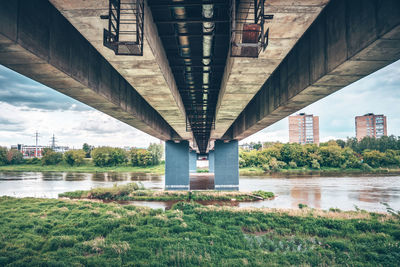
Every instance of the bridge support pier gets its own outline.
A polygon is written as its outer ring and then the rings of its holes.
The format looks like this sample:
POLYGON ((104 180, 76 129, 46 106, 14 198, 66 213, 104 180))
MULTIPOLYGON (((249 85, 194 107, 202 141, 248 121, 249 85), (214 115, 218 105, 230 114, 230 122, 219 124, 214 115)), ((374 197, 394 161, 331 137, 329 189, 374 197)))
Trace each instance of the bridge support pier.
POLYGON ((221 140, 215 140, 214 157, 214 182, 216 190, 239 190, 239 163, 238 140, 233 140, 226 143, 221 140))
POLYGON ((214 150, 210 150, 208 154, 209 168, 209 173, 214 173, 215 170, 214 165, 215 161, 214 156, 214 150))
POLYGON ((190 151, 189 156, 189 172, 192 173, 196 173, 197 171, 197 154, 195 150, 191 150, 193 151, 190 151))
POLYGON ((190 183, 189 174, 189 141, 181 141, 180 143, 176 143, 173 141, 166 141, 165 144, 165 190, 189 190, 190 183))

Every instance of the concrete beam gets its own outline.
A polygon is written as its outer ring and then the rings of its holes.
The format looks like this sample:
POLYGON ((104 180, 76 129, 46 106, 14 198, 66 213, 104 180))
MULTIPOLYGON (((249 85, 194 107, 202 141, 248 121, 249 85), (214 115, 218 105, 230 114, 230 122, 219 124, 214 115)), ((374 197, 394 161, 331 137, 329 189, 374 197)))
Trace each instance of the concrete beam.
MULTIPOLYGON (((265 14, 274 14, 274 19, 264 25, 269 28, 269 44, 266 50, 260 53, 259 58, 240 58, 228 57, 225 69, 217 106, 216 121, 215 131, 212 131, 211 138, 216 139, 220 139, 236 119, 250 101, 261 88, 264 83, 275 70, 300 38, 318 16, 329 1, 330 0, 304 0, 300 1, 286 0, 267 0, 265 7, 265 14)), ((246 7, 242 5, 242 15, 247 13, 246 7)), ((252 9, 248 15, 251 16, 252 9)))
POLYGON ((182 138, 188 140, 193 139, 192 133, 186 131, 186 115, 184 106, 178 90, 176 84, 173 74, 171 70, 155 24, 150 10, 145 0, 144 19, 144 47, 143 56, 116 56, 113 51, 103 46, 103 29, 108 27, 108 20, 101 20, 100 15, 108 14, 108 0, 49 0, 61 13, 111 65, 128 82, 167 122, 182 138))
POLYGON ((32 1, 28 0, 0 1, 0 64, 5 66, 103 112, 138 129, 163 140, 180 139, 180 137, 159 114, 110 64, 64 17, 50 2, 43 0, 32 1))
POLYGON ((240 114, 225 134, 223 139, 243 139, 320 99, 350 84, 395 61, 400 59, 400 1, 394 0, 331 0, 315 21, 263 85, 259 91, 240 114))

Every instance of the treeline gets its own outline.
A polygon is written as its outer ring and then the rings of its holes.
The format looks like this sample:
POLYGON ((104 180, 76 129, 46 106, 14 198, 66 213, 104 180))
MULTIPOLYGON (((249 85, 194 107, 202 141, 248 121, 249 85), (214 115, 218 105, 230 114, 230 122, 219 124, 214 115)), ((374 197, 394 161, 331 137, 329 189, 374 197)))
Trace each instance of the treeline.
POLYGON ((314 169, 319 169, 323 167, 330 168, 340 168, 344 169, 348 168, 368 170, 372 168, 385 167, 400 167, 400 149, 391 149, 387 148, 382 152, 377 150, 367 149, 362 150, 361 153, 355 151, 349 146, 345 145, 341 146, 341 142, 334 141, 330 141, 326 143, 322 143, 318 146, 313 144, 302 145, 298 144, 292 144, 270 143, 264 144, 264 148, 259 150, 245 151, 240 150, 240 156, 239 161, 240 167, 261 167, 264 171, 273 170, 296 168, 302 167, 314 169))
POLYGON ((0 165, 29 164, 55 165, 64 162, 71 166, 79 166, 85 163, 85 158, 92 158, 94 165, 101 167, 108 167, 121 165, 142 166, 146 166, 157 165, 161 163, 161 158, 163 154, 163 146, 160 144, 150 144, 148 149, 138 149, 134 148, 129 151, 127 151, 121 148, 107 147, 99 147, 95 148, 84 143, 83 149, 65 151, 65 153, 56 152, 49 148, 46 148, 42 150, 43 158, 36 158, 24 159, 22 153, 15 149, 8 149, 4 147, 0 147, 0 165))
POLYGON ((91 152, 91 156, 95 165, 101 167, 105 167, 130 164, 132 166, 146 166, 157 165, 161 163, 161 159, 163 152, 163 146, 160 144, 150 144, 148 149, 140 149, 134 148, 129 151, 124 150, 120 148, 106 147, 102 147, 94 148, 91 152))
POLYGON ((349 138, 345 141, 341 140, 336 140, 337 144, 343 148, 345 147, 349 147, 359 154, 366 150, 376 150, 380 152, 385 152, 388 150, 400 150, 400 138, 393 135, 391 136, 385 136, 378 138, 366 137, 359 141, 355 138, 349 138))
POLYGON ((19 151, 15 149, 10 149, 10 150, 5 147, 0 147, 0 166, 3 165, 31 164, 54 165, 58 164, 63 161, 68 164, 72 166, 79 166, 84 163, 85 153, 83 150, 70 150, 64 153, 56 152, 49 148, 45 148, 42 150, 43 158, 34 158, 24 159, 23 154, 19 151))

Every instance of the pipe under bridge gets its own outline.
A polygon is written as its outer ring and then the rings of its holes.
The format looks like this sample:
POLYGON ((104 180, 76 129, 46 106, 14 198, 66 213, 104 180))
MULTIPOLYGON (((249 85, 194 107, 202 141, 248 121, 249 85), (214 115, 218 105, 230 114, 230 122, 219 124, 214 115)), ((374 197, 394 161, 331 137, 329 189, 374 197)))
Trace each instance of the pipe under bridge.
POLYGON ((0 2, 0 63, 5 66, 99 110, 142 131, 166 141, 166 189, 189 189, 189 174, 198 155, 207 156, 210 162, 210 169, 215 173, 215 189, 238 189, 238 141, 249 136, 300 109, 360 79, 400 58, 400 0, 311 0, 297 1, 275 0, 74 0, 15 0, 0 2))

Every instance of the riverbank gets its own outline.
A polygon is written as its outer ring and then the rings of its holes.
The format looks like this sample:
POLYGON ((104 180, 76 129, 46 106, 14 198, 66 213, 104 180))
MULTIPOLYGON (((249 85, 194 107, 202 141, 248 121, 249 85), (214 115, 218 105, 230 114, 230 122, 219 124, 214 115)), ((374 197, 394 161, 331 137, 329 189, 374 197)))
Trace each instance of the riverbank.
POLYGON ((128 184, 106 188, 96 188, 89 190, 81 190, 59 194, 59 197, 74 199, 94 199, 120 201, 197 201, 232 201, 245 202, 250 201, 265 200, 273 198, 274 194, 271 192, 261 191, 261 190, 252 192, 230 191, 175 191, 147 190, 135 183, 128 184))
POLYGON ((359 169, 353 169, 349 168, 345 169, 339 168, 322 168, 318 170, 307 168, 281 169, 274 171, 265 171, 259 167, 248 167, 244 168, 240 168, 238 173, 242 176, 271 176, 294 175, 304 175, 323 176, 327 176, 331 175, 335 176, 348 175, 367 175, 371 174, 376 175, 382 174, 383 175, 400 175, 400 168, 392 168, 394 169, 386 168, 372 168, 368 171, 359 169))
POLYGON ((299 210, 243 209, 220 207, 207 207, 191 203, 178 203, 171 210, 165 211, 126 205, 96 203, 84 201, 47 199, 0 197, 0 266, 14 265, 85 266, 240 266, 287 266, 291 265, 316 266, 348 265, 353 266, 398 266, 400 251, 400 226, 399 219, 393 215, 362 212, 330 212, 306 209, 299 210))
MULTIPOLYGON (((147 173, 163 175, 165 172, 165 165, 161 164, 154 166, 139 167, 127 166, 100 167, 95 166, 92 162, 88 161, 80 166, 73 166, 63 163, 55 165, 26 164, 14 165, 8 165, 0 166, 0 171, 23 172, 66 172, 89 173, 104 173, 108 172, 127 173, 147 173)), ((261 167, 247 167, 245 168, 240 168, 238 173, 242 176, 265 176, 267 177, 285 175, 311 175, 315 176, 342 175, 384 174, 395 175, 400 175, 400 168, 391 169, 387 168, 374 168, 368 171, 357 169, 325 168, 321 168, 320 170, 316 170, 309 168, 281 169, 277 171, 269 171, 265 172, 261 167)), ((208 171, 199 169, 198 172, 206 172, 208 171)))
POLYGON ((164 174, 164 164, 158 164, 160 165, 142 167, 124 166, 100 167, 96 166, 91 162, 87 162, 80 166, 71 166, 67 164, 62 163, 55 165, 26 164, 14 165, 8 165, 0 166, 0 171, 26 172, 67 172, 90 173, 95 173, 116 172, 123 173, 121 172, 130 173, 145 173, 160 174, 164 174))

